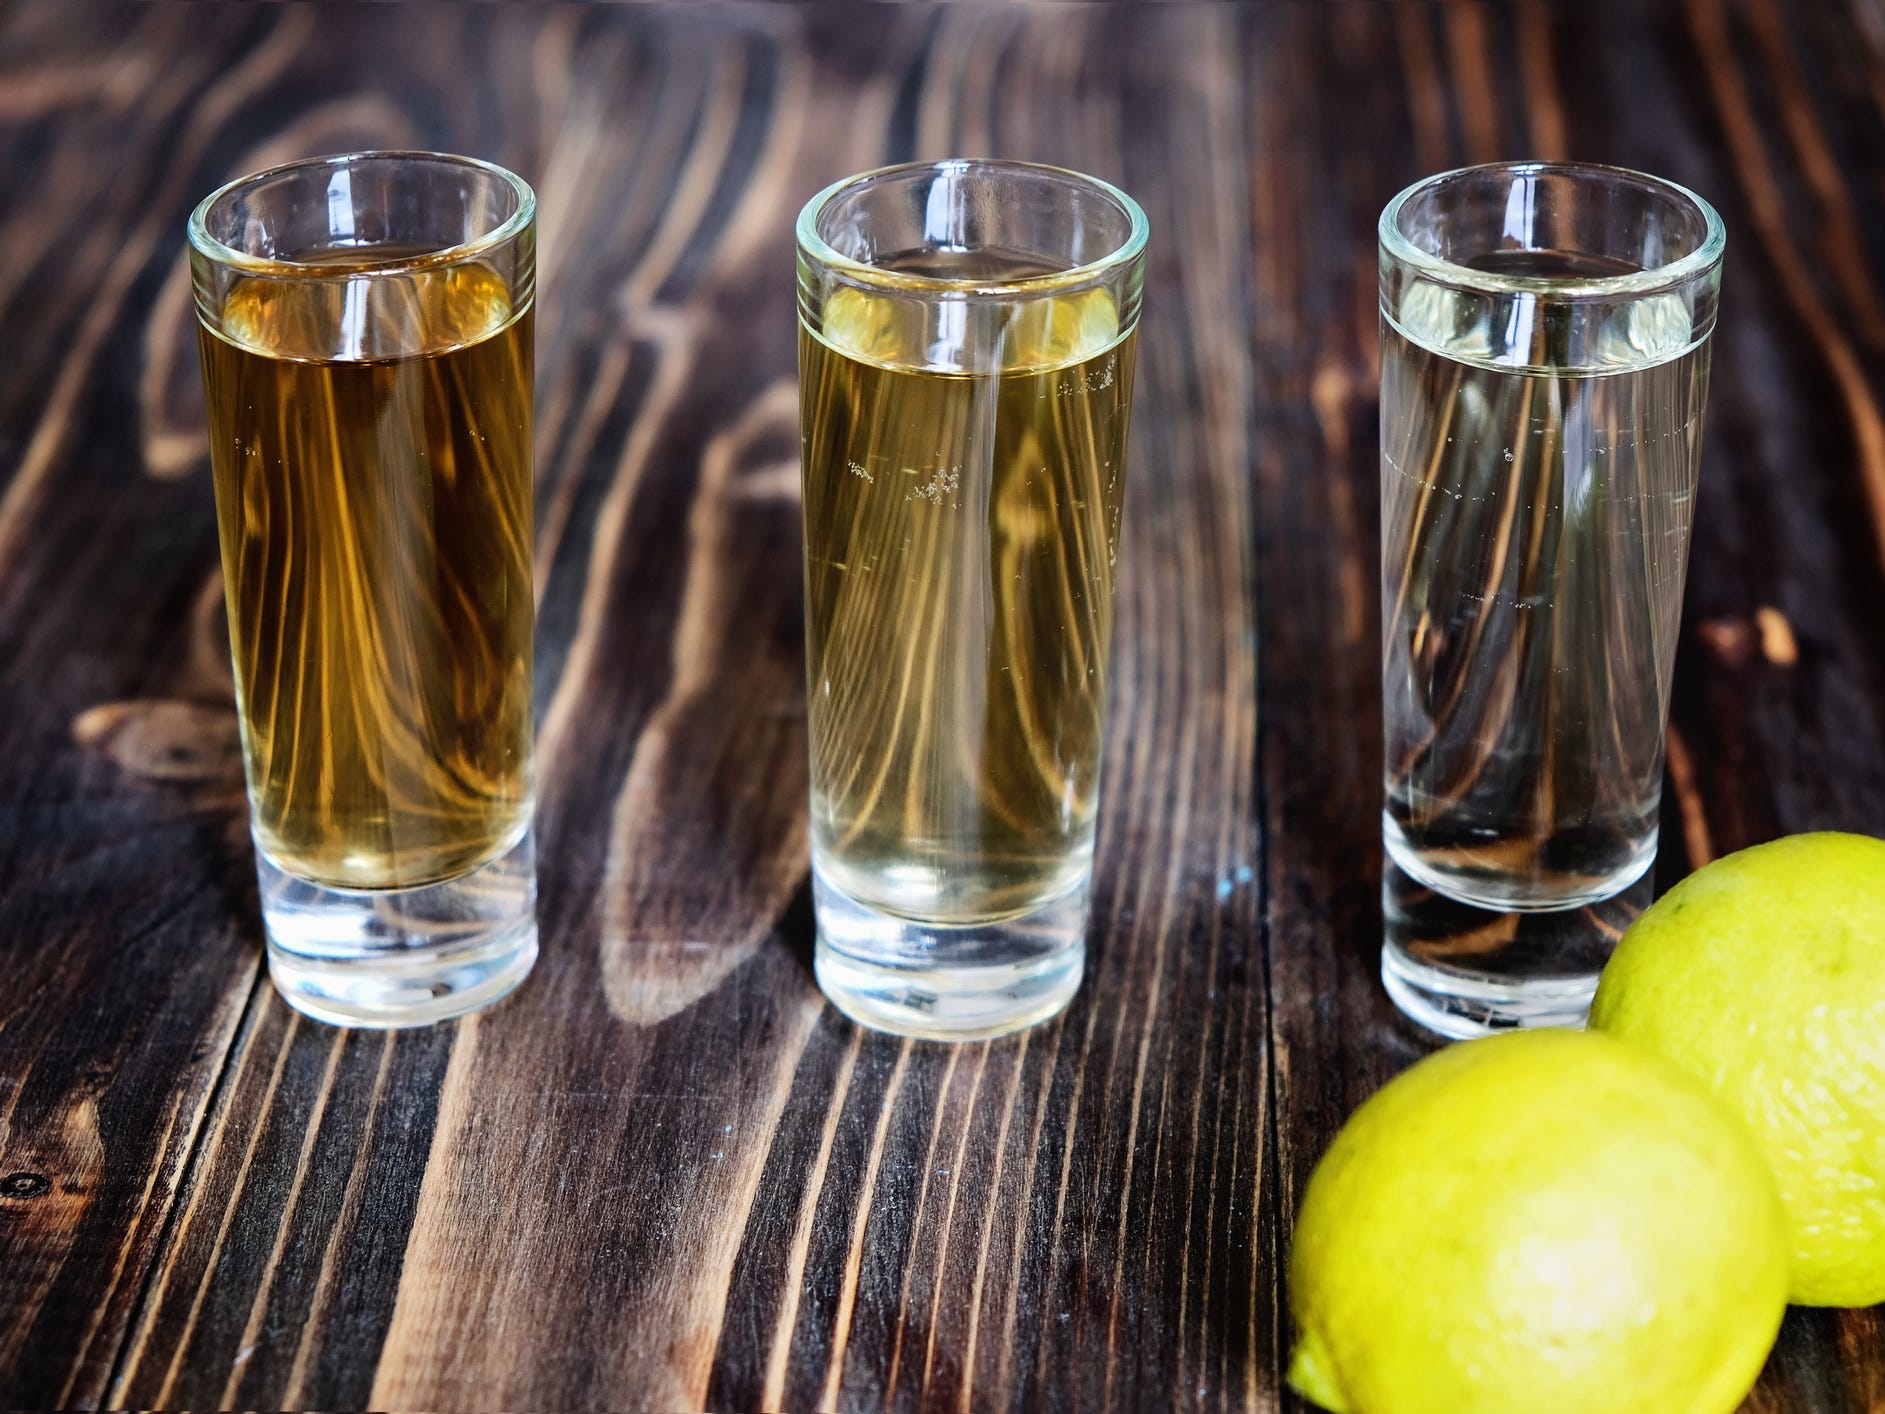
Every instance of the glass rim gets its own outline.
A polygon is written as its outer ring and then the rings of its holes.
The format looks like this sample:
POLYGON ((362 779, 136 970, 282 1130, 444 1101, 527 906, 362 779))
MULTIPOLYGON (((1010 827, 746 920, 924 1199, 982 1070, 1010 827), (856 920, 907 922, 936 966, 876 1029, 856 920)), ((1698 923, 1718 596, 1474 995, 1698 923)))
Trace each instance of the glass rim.
POLYGON ((210 192, 196 205, 186 225, 190 247, 214 263, 241 269, 244 273, 310 280, 326 280, 395 275, 459 263, 500 246, 526 229, 536 217, 537 202, 534 190, 519 175, 495 163, 459 154, 417 149, 365 149, 297 159, 237 177, 210 192), (471 240, 412 255, 342 266, 253 255, 226 244, 208 232, 207 215, 215 204, 239 189, 295 171, 392 160, 437 162, 477 170, 501 180, 517 196, 517 210, 490 231, 471 240))
POLYGON ((893 164, 849 175, 819 191, 801 209, 795 226, 799 253, 857 283, 907 293, 1003 298, 1062 290, 1097 280, 1143 255, 1150 226, 1140 205, 1120 188, 1099 178, 1067 168, 1016 159, 988 158, 954 158, 893 164), (1052 273, 1001 280, 931 276, 891 270, 837 252, 817 230, 817 218, 832 200, 855 186, 894 175, 969 170, 1056 176, 1088 187, 1115 202, 1129 219, 1127 237, 1114 249, 1095 260, 1052 273))
POLYGON ((1715 208, 1692 190, 1666 178, 1617 165, 1572 161, 1517 160, 1468 165, 1423 177, 1400 191, 1383 208, 1376 227, 1381 251, 1438 283, 1478 293, 1550 295, 1575 299, 1646 295, 1681 286, 1721 262, 1726 242, 1725 226, 1715 208), (1550 173, 1585 179, 1625 180, 1640 184, 1689 207, 1703 219, 1703 238, 1694 250, 1662 265, 1618 275, 1575 276, 1540 276, 1488 272, 1461 265, 1418 247, 1399 228, 1399 217, 1406 204, 1416 196, 1444 182, 1470 174, 1497 172, 1525 175, 1550 173))

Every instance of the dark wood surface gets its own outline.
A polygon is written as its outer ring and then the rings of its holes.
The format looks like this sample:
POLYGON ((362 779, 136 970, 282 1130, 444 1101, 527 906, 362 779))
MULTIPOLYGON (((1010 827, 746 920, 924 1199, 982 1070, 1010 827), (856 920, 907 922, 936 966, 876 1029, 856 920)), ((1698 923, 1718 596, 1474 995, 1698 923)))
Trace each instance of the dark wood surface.
MULTIPOLYGON (((1462 161, 1533 154, 1605 159, 1677 177, 1718 203, 1731 239, 1675 707, 1661 884, 1711 855, 1793 829, 1885 829, 1885 11, 1873 0, 1531 5, 503 7, 42 4, 0 6, 0 1404, 203 1407, 1289 1409, 1283 1256, 1302 1183, 1343 1116, 1428 1045, 1379 991, 1374 214, 1406 180, 1462 161), (809 974, 790 228, 805 196, 848 170, 958 152, 1039 158, 1104 174, 1138 195, 1153 221, 1089 980, 1065 1018, 1012 1041, 947 1048, 865 1035, 822 1006, 809 974), (432 146, 487 155, 528 175, 542 196, 538 497, 542 963, 520 994, 478 1020, 389 1037, 298 1020, 266 986, 237 755, 181 227, 192 201, 228 177, 292 156, 363 146, 432 146)), ((1794 1311, 1750 1409, 1885 1410, 1885 1319, 1877 1312, 1794 1311)))

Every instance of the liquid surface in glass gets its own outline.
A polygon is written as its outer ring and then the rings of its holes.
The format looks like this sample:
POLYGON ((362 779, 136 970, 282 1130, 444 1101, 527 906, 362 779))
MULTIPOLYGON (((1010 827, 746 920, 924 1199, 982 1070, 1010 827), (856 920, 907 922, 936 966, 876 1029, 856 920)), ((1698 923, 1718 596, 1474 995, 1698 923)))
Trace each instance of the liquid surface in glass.
MULTIPOLYGON (((1386 776, 1385 842, 1403 869, 1455 896, 1497 907, 1548 907, 1605 897, 1626 885, 1654 858, 1667 709, 1699 460, 1709 347, 1690 338, 1688 309, 1674 293, 1629 304, 1593 336, 1582 367, 1563 367, 1568 310, 1549 296, 1492 307, 1437 284, 1415 284, 1383 327, 1382 410, 1386 776)), ((1503 251, 1473 262, 1479 269, 1552 278, 1620 274, 1638 268, 1616 260, 1546 251, 1503 251)))
MULTIPOLYGON (((921 922, 958 926, 1017 917, 1061 896, 1085 879, 1092 851, 1135 336, 1121 337, 1112 296, 1101 289, 1007 305, 918 310, 914 303, 842 287, 825 304, 822 336, 800 327, 814 862, 830 884, 871 909, 921 922), (994 321, 970 332, 999 353, 984 377, 926 367, 973 320, 994 321)), ((875 263, 931 275, 1010 280, 1055 270, 1004 251, 930 252, 875 263)))
MULTIPOLYGON (((531 817, 532 314, 511 309, 507 285, 488 267, 476 265, 319 284, 259 276, 239 281, 226 299, 222 333, 200 330, 231 638, 257 844, 290 874, 324 884, 359 889, 407 888, 457 877, 498 855, 519 837, 531 817), (431 350, 409 358, 350 356, 387 345, 431 350)), ((343 267, 361 260, 362 251, 298 253, 295 260, 343 267)), ((375 262, 416 253, 373 246, 375 262)))

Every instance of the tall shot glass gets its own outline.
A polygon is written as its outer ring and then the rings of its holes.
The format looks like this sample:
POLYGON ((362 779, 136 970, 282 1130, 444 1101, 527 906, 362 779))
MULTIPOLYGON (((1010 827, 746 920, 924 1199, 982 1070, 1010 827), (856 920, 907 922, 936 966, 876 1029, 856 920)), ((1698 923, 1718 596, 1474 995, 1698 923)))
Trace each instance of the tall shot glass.
POLYGON ((534 194, 520 178, 483 162, 431 153, 369 152, 301 161, 239 180, 205 198, 188 225, 228 617, 270 973, 283 998, 306 1014, 341 1025, 384 1027, 420 1024, 473 1010, 505 994, 529 972, 537 953, 531 744, 534 194))
MULTIPOLYGON (((1475 167, 1431 177, 1396 196, 1380 215, 1381 429, 1386 853, 1410 879, 1460 903, 1506 912, 1579 909, 1619 895, 1655 860, 1669 692, 1687 560, 1724 238, 1720 217, 1694 193, 1651 176, 1597 165, 1526 162, 1475 167)), ((1467 1001, 1495 1025, 1580 1020, 1596 978, 1588 951, 1575 962, 1538 947, 1503 952, 1482 929, 1458 957, 1384 949, 1384 977, 1402 1007, 1417 1015, 1467 1001)))
POLYGON ((803 208, 797 229, 816 975, 828 998, 858 1022, 894 1033, 959 1040, 1014 1031, 1060 1012, 1082 979, 1127 438, 1147 222, 1134 201, 1104 182, 1058 169, 1005 161, 953 161, 888 168, 834 184, 803 208))

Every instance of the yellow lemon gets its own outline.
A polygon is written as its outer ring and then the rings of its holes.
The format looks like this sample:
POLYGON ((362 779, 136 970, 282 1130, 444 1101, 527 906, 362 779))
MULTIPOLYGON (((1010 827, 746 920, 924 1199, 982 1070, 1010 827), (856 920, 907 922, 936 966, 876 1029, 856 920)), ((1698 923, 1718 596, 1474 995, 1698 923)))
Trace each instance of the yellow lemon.
POLYGON ((1746 1131, 1694 1082, 1646 1051, 1598 1034, 1542 1031, 1509 1034, 1447 1048, 1397 1077, 1353 1114, 1311 1176, 1298 1221, 1290 1265, 1291 1302, 1300 1334, 1288 1377, 1297 1391, 1339 1414, 1614 1414, 1727 1414, 1757 1378, 1783 1315, 1787 1277, 1784 1222, 1772 1179, 1746 1131))
POLYGON ((1797 835, 1745 850, 1707 865, 1671 890, 1631 927, 1603 975, 1592 1012, 1592 1026, 1652 1047, 1703 1082, 1748 1123, 1775 1173, 1788 1218, 1792 1257, 1792 1301, 1812 1305, 1868 1305, 1885 1300, 1885 841, 1850 834, 1797 835))

